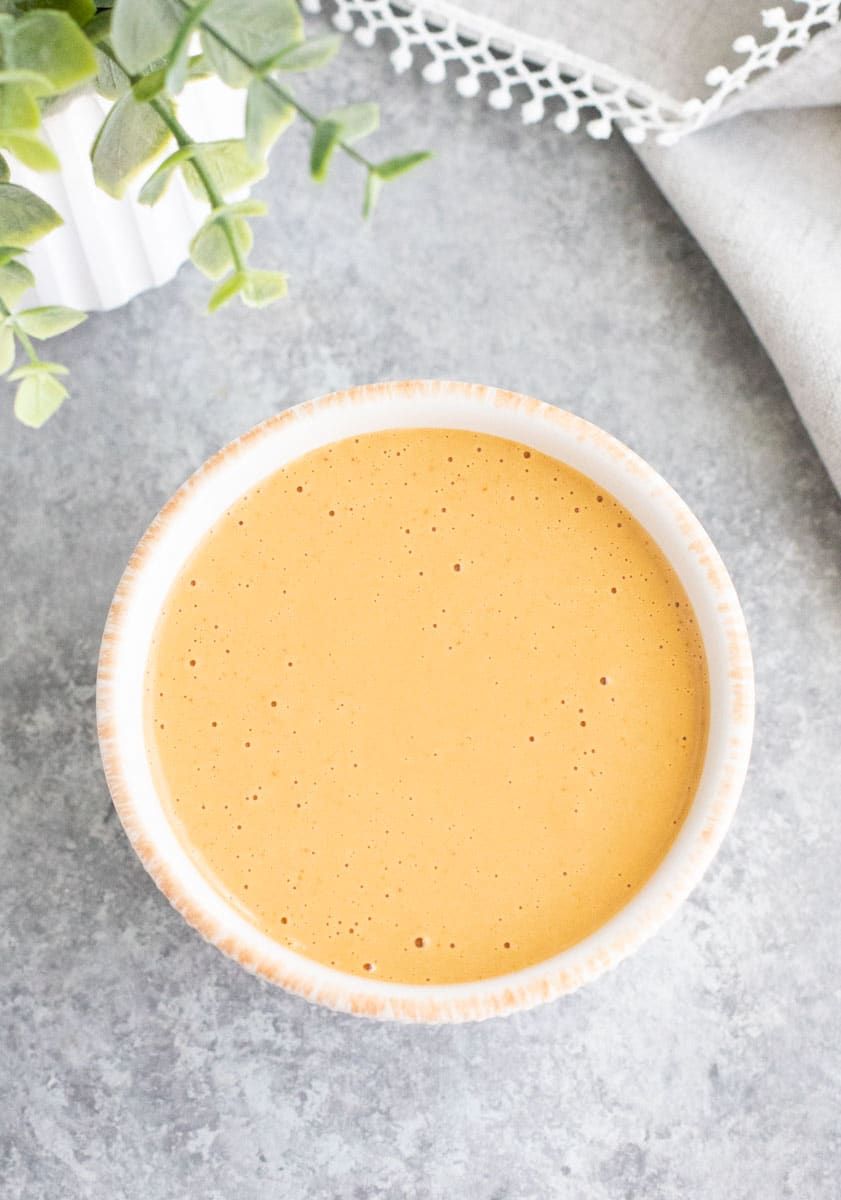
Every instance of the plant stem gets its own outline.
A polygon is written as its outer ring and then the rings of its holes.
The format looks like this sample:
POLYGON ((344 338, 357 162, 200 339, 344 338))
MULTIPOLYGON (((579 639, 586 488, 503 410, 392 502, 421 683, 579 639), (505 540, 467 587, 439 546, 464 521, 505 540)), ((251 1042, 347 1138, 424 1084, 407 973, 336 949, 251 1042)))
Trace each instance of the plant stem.
MULTIPOLYGON (((180 148, 200 145, 191 138, 168 105, 156 99, 151 99, 151 106, 173 135, 180 148)), ((208 198, 213 213, 224 207, 225 201, 202 163, 200 149, 191 162, 208 198)), ((229 245, 235 270, 242 272, 245 268, 245 263, 233 233, 229 219, 221 216, 218 221, 229 245)))
MULTIPOLYGON (((180 123, 171 107, 154 97, 148 102, 172 134, 180 148, 201 145, 193 140, 180 123)), ((202 163, 199 152, 191 163, 205 191, 211 210, 215 212, 223 206, 225 202, 202 163)), ((235 270, 240 271, 245 270, 245 263, 227 217, 222 217, 218 221, 230 249, 235 270)), ((97 48, 116 65, 122 69, 122 65, 107 43, 102 41, 97 48)), ((142 76, 128 75, 129 81, 133 86, 142 76)))
MULTIPOLYGON (((259 64, 254 62, 241 53, 227 38, 206 21, 201 20, 198 25, 218 41, 221 46, 256 76, 260 76, 275 94, 279 98, 294 108, 301 117, 313 126, 317 126, 321 119, 298 101, 295 95, 279 84, 268 74, 263 75, 259 64)), ((337 144, 349 157, 363 166, 369 171, 373 170, 375 164, 357 151, 349 144, 340 140, 337 144)), ((177 0, 183 9, 189 8, 182 0, 177 0)))

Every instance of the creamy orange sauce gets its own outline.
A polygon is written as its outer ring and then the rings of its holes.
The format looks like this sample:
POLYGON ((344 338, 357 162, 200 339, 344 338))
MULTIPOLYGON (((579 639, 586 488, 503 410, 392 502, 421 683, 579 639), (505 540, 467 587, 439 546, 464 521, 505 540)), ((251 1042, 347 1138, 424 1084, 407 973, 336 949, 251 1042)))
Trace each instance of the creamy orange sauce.
POLYGON ((607 491, 555 460, 506 440, 462 431, 408 430, 359 436, 307 455, 259 483, 220 519, 183 568, 161 613, 147 670, 145 712, 148 753, 167 814, 203 873, 259 929, 301 954, 362 977, 424 984, 467 981, 499 975, 550 957, 597 929, 631 899, 660 863, 679 830, 697 786, 706 746, 709 702, 706 663, 696 618, 674 571, 644 530, 607 491))

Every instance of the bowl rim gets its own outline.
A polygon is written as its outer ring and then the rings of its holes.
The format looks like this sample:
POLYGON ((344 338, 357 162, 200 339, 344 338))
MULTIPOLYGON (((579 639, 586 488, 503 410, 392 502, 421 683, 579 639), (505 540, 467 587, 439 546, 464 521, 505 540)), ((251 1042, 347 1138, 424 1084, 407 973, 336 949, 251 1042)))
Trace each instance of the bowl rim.
MULTIPOLYGON (((562 409, 511 391, 449 381, 410 380, 359 386, 330 394, 275 414, 213 455, 183 484, 155 518, 133 552, 116 589, 103 633, 96 682, 97 729, 103 768, 117 814, 139 859, 169 901, 199 933, 242 966, 295 994, 341 1012, 390 1020, 437 1023, 478 1020, 528 1008, 569 992, 602 974, 635 950, 669 918, 701 878, 719 848, 734 813, 747 770, 753 730, 754 680, 748 633, 734 586, 709 536, 681 498, 643 459, 597 426, 562 409), (425 416, 443 416, 458 405, 476 421, 511 421, 520 433, 511 439, 531 445, 522 428, 565 446, 562 462, 582 455, 597 467, 598 482, 630 509, 667 556, 688 592, 700 624, 710 669, 711 725, 702 780, 681 830, 654 874, 628 904, 587 938, 547 960, 506 975, 463 984, 408 985, 361 979, 299 955, 264 935, 210 884, 178 840, 148 779, 144 783, 145 745, 137 718, 141 700, 130 684, 129 655, 139 661, 134 627, 140 619, 153 626, 158 614, 142 614, 145 582, 165 559, 171 532, 180 520, 185 532, 201 498, 206 498, 233 464, 258 470, 234 497, 303 451, 293 452, 266 468, 266 454, 304 426, 349 413, 351 422, 391 405, 390 413, 423 403, 424 419, 375 423, 374 428, 473 428, 470 417, 447 424, 425 416), (661 522, 660 535, 650 528, 661 522)), ((207 525, 189 533, 188 553, 200 542, 207 525)), ((314 445, 324 445, 351 434, 323 438, 314 445)), ((169 570, 171 576, 180 569, 186 554, 169 570)))

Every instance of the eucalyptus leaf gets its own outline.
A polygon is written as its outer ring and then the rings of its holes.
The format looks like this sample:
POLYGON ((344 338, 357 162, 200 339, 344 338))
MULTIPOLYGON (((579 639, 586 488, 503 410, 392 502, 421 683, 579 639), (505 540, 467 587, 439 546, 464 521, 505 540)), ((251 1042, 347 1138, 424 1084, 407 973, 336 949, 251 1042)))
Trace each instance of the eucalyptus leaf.
POLYGON ((363 216, 366 220, 371 217, 377 205, 384 183, 383 179, 373 170, 369 170, 367 175, 363 205, 363 216))
POLYGON ((86 35, 88 34, 87 25, 97 14, 97 6, 93 0, 44 0, 44 7, 63 9, 81 26, 85 26, 86 35))
POLYGON ((142 103, 153 99, 161 94, 167 86, 167 74, 165 69, 160 68, 143 75, 132 84, 132 92, 136 100, 142 103))
POLYGON ((212 313, 216 311, 241 291, 245 284, 247 277, 245 271, 236 271, 215 288, 208 303, 208 311, 212 313))
POLYGON ((286 72, 302 72, 321 68, 333 59, 341 47, 342 39, 340 35, 327 35, 307 40, 282 52, 271 64, 271 68, 286 72))
POLYGON ((189 27, 185 39, 177 43, 170 55, 165 73, 165 85, 168 92, 171 96, 177 96, 183 89, 187 81, 189 64, 189 38, 192 32, 189 27))
POLYGON ((9 376, 11 382, 38 375, 42 373, 65 376, 69 373, 67 368, 61 364, 42 360, 27 363, 15 369, 9 376))
POLYGON ((82 323, 88 315, 76 309, 63 306, 43 306, 14 313, 14 321, 30 336, 40 340, 52 337, 67 331, 82 323))
POLYGON ((284 297, 287 293, 287 277, 280 272, 264 270, 249 269, 246 273, 246 280, 241 289, 242 298, 245 304, 251 307, 265 307, 284 297))
POLYGON ((19 262, 11 261, 0 266, 0 298, 7 308, 13 308, 24 293, 35 284, 35 278, 31 271, 19 262))
POLYGON ((0 82, 29 87, 37 96, 46 96, 50 94, 52 87, 49 78, 35 71, 9 68, 0 68, 0 82))
POLYGON ((183 15, 180 28, 168 55, 166 71, 166 86, 170 95, 177 95, 183 88, 188 78, 190 57, 190 40, 204 13, 215 0, 199 0, 183 15))
POLYGON ((16 20, 12 34, 8 39, 4 36, 5 66, 34 72, 48 81, 50 95, 62 93, 96 75, 97 66, 93 49, 72 17, 65 12, 44 9, 30 12, 16 20))
POLYGON ((311 147, 310 164, 310 172, 313 179, 320 182, 325 180, 330 159, 341 137, 341 127, 336 121, 325 119, 318 122, 315 128, 311 147))
POLYGON ((138 102, 130 92, 120 98, 110 110, 98 133, 91 151, 91 158, 95 181, 106 193, 119 200, 130 183, 139 173, 164 148, 171 138, 169 129, 151 105, 138 102))
POLYGON ((272 60, 286 48, 301 42, 303 38, 303 22, 295 0, 216 0, 201 24, 202 48, 221 79, 231 87, 244 87, 250 82, 254 66, 267 60, 272 60))
POLYGON ((5 246, 0 246, 0 266, 4 265, 25 252, 21 247, 5 246))
POLYGON ((116 0, 113 8, 111 26, 111 40, 117 56, 129 74, 139 74, 151 64, 167 56, 178 34, 183 16, 183 9, 177 0, 116 0))
POLYGON ((138 200, 145 205, 154 205, 165 193, 177 167, 193 158, 199 149, 198 145, 193 144, 179 149, 165 159, 145 182, 138 195, 138 200))
POLYGON ((206 79, 213 75, 213 70, 205 55, 201 54, 195 54, 190 56, 188 63, 188 80, 206 79))
MULTIPOLYGON (((159 165, 141 189, 138 198, 142 204, 152 205, 158 201, 165 192, 177 167, 184 165, 194 159, 208 157, 209 166, 206 170, 213 183, 236 189, 264 174, 264 165, 259 163, 256 176, 254 164, 247 164, 247 178, 241 185, 235 182, 236 178, 245 179, 243 175, 238 174, 241 151, 219 150, 220 145, 226 147, 229 143, 193 143, 174 152, 159 165)), ((267 207, 261 202, 249 199, 222 205, 214 209, 213 217, 232 215, 248 216, 263 215, 267 207)), ((194 169, 188 178, 192 183, 196 195, 203 200, 207 199, 204 187, 194 169)))
POLYGON ((15 416, 24 424, 33 428, 39 428, 54 414, 68 394, 67 390, 61 382, 48 372, 43 371, 24 378, 17 389, 14 406, 15 416))
POLYGON ((0 240, 2 244, 28 246, 62 224, 62 218, 48 203, 24 187, 13 183, 1 183, 0 188, 0 240))
MULTIPOLYGON (((96 13, 96 4, 91 0, 17 0, 16 7, 21 11, 28 11, 46 8, 66 12, 79 26, 86 26, 96 13)), ((86 36, 88 31, 86 27, 86 36)))
POLYGON ((354 142, 374 132, 379 126, 379 106, 372 103, 358 103, 331 111, 326 118, 336 123, 340 128, 340 134, 341 140, 350 143, 354 142))
POLYGON ((95 47, 108 38, 110 34, 111 15, 110 10, 104 10, 96 13, 85 25, 84 31, 86 39, 95 47))
POLYGON ((223 221, 217 220, 205 223, 199 230, 190 243, 190 257, 196 267, 209 278, 215 281, 223 277, 236 266, 235 261, 226 230, 228 230, 242 256, 246 256, 250 250, 253 243, 253 236, 250 228, 246 221, 240 218, 228 218, 223 221))
POLYGON ((281 272, 247 269, 232 272, 212 293, 208 306, 209 312, 214 312, 236 295, 241 294, 244 303, 250 307, 264 307, 284 297, 287 292, 287 279, 281 272))
POLYGON ((268 210, 267 205, 262 201, 250 197, 245 199, 224 204, 213 210, 207 219, 207 223, 220 220, 228 216, 255 217, 265 215, 268 210))
POLYGON ((101 50, 97 48, 96 52, 97 62, 97 74, 94 81, 94 87, 99 94, 108 99, 115 100, 128 91, 131 86, 129 77, 112 58, 101 50))
POLYGON ((34 97, 24 85, 7 83, 0 83, 0 131, 36 130, 40 124, 40 109, 34 97))
POLYGON ((22 163, 34 171, 57 171, 61 168, 59 161, 52 149, 38 138, 23 133, 13 134, 0 131, 0 142, 22 163))
MULTIPOLYGON (((225 198, 264 177, 267 170, 265 162, 255 163, 250 159, 241 138, 203 143, 198 146, 195 158, 218 192, 225 198)), ((192 162, 186 162, 182 168, 184 177, 191 191, 201 200, 208 200, 205 188, 192 162)))
POLYGON ((248 86, 245 117, 245 142, 248 155, 255 162, 262 162, 277 139, 293 121, 296 115, 294 107, 281 98, 273 88, 262 79, 255 77, 248 86))
POLYGON ((418 152, 412 154, 396 157, 376 165, 374 169, 377 175, 384 180, 390 180, 406 173, 423 162, 431 158, 431 154, 427 152, 418 152))
POLYGON ((0 374, 5 374, 13 367, 15 358, 15 338, 12 330, 6 323, 0 327, 0 374))

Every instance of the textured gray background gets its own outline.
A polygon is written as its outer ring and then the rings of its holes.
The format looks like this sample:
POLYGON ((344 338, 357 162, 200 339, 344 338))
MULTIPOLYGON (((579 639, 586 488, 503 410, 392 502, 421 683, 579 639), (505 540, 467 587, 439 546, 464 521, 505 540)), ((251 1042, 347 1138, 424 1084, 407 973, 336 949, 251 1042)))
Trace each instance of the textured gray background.
POLYGON ((72 369, 73 401, 38 435, 15 426, 7 404, 0 415, 2 590, 2 741, 0 831, 0 1193, 3 1197, 245 1200, 298 1198, 524 1200, 546 1197, 828 1198, 838 1196, 839 957, 839 644, 839 503, 772 367, 710 267, 618 139, 606 145, 522 125, 408 77, 395 81, 383 53, 346 49, 336 76, 349 100, 379 94, 386 112, 380 152, 432 144, 437 163, 391 189, 372 229, 357 220, 360 178, 342 162, 324 190, 305 182, 305 145, 297 130, 278 151, 257 257, 292 272, 292 301, 258 315, 235 309, 208 321, 201 314, 206 287, 187 269, 168 287, 66 335, 59 349, 72 369), (321 1011, 255 980, 199 939, 156 892, 110 813, 93 731, 95 658, 110 596, 133 545, 159 506, 208 454, 264 417, 292 403, 356 382, 413 376, 452 377, 503 385, 570 407, 628 441, 679 489, 716 539, 742 596, 755 648, 760 708, 753 766, 732 834, 704 883, 663 932, 616 972, 567 999, 516 1017, 461 1028, 383 1027, 321 1011))

